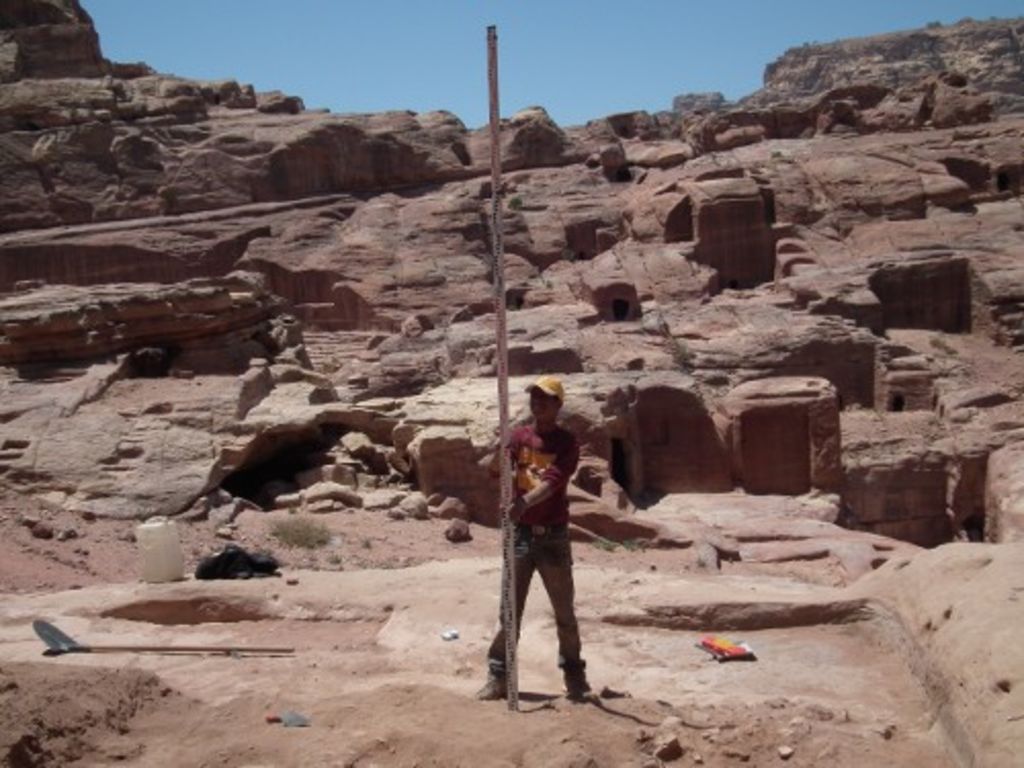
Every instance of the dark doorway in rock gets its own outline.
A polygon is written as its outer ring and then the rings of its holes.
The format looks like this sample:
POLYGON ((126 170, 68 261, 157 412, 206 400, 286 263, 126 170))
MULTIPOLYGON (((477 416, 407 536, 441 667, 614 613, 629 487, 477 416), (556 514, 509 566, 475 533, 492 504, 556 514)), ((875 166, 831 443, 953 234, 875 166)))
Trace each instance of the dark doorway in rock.
POLYGON ((996 182, 997 184, 997 190, 1000 192, 1005 192, 1010 190, 1010 181, 1009 174, 1005 172, 1001 172, 997 174, 996 182))
POLYGON ((891 262, 880 265, 868 278, 868 287, 881 301, 884 329, 927 329, 959 334, 970 332, 972 321, 972 273, 968 260, 960 258, 944 258, 915 261, 891 262))
POLYGON ((694 238, 694 234, 692 204, 689 197, 685 197, 669 211, 665 224, 665 242, 691 242, 694 238))
POLYGON ((624 441, 620 439, 611 439, 611 471, 612 479, 628 492, 630 489, 629 481, 630 482, 627 457, 624 441))
POLYGON ((728 289, 735 290, 739 288, 739 284, 737 280, 733 279, 728 281, 727 286, 728 289))
POLYGON ((257 446, 252 452, 254 458, 226 477, 221 484, 222 488, 234 496, 244 498, 267 510, 273 508, 276 496, 299 491, 296 474, 323 464, 325 452, 336 442, 339 436, 322 432, 302 435, 276 436, 272 445, 268 437, 261 446, 257 446))
POLYGON ((133 350, 129 355, 128 362, 129 375, 133 378, 163 378, 168 376, 176 351, 175 349, 167 347, 144 347, 133 350))
POLYGON ((612 316, 615 321, 624 321, 629 318, 631 306, 629 301, 625 299, 614 299, 611 306, 612 312, 612 316))
POLYGON ((472 159, 465 144, 459 140, 451 144, 451 149, 461 164, 465 166, 468 166, 472 164, 472 159))
POLYGON ((903 412, 905 409, 905 398, 903 394, 896 393, 890 396, 889 411, 894 412, 903 412))
POLYGON ((614 177, 616 182, 628 182, 632 181, 632 175, 631 170, 627 167, 620 167, 615 173, 614 177))
POLYGON ((983 515, 973 515, 964 520, 962 527, 969 542, 984 542, 985 522, 983 515))
POLYGON ((776 208, 774 194, 772 189, 763 186, 760 190, 764 208, 766 222, 770 225, 776 224, 776 208))

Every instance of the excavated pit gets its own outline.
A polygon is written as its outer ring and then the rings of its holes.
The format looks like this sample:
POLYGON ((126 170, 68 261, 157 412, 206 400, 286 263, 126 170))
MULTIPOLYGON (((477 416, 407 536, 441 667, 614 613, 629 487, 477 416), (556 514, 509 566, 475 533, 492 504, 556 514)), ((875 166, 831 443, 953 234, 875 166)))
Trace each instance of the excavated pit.
POLYGON ((160 625, 197 625, 209 623, 231 623, 249 621, 258 621, 275 618, 265 610, 262 604, 249 601, 236 601, 221 597, 193 597, 195 598, 156 599, 133 602, 103 611, 99 614, 101 617, 143 622, 160 625))
POLYGON ((95 669, 56 667, 50 662, 6 664, 0 670, 0 762, 12 768, 44 768, 48 766, 95 763, 78 762, 94 756, 97 744, 113 733, 127 733, 133 718, 141 712, 151 711, 173 698, 158 676, 150 672, 134 669, 95 669))
POLYGON ((877 616, 873 608, 865 599, 822 603, 802 604, 758 602, 713 603, 683 606, 656 606, 645 608, 643 613, 631 614, 612 614, 601 617, 605 623, 633 627, 643 626, 680 631, 746 631, 857 623, 871 620, 877 616))

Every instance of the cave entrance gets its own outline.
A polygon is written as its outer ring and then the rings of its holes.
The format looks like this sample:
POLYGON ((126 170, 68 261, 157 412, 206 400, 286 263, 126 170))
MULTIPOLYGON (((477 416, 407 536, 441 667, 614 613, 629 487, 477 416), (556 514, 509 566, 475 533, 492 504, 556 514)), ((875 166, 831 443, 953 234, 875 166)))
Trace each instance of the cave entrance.
POLYGON ((965 519, 962 525, 962 528, 969 542, 983 542, 985 539, 985 520, 983 515, 974 514, 965 519))
POLYGON ((163 378, 168 377, 174 358, 179 351, 172 347, 153 347, 135 348, 128 356, 128 375, 132 378, 163 378))
POLYGON ((889 411, 894 412, 903 412, 905 409, 905 399, 904 395, 896 393, 891 396, 889 406, 889 411))
POLYGON ((341 436, 332 429, 324 429, 311 433, 296 435, 282 435, 264 436, 251 452, 251 459, 222 480, 221 487, 233 496, 246 499, 266 510, 273 508, 276 496, 299 491, 300 486, 296 479, 298 473, 320 466, 328 462, 325 455, 341 436))
POLYGON ((624 321, 628 319, 630 314, 631 305, 629 301, 625 299, 614 299, 611 306, 612 312, 612 316, 615 321, 624 321))

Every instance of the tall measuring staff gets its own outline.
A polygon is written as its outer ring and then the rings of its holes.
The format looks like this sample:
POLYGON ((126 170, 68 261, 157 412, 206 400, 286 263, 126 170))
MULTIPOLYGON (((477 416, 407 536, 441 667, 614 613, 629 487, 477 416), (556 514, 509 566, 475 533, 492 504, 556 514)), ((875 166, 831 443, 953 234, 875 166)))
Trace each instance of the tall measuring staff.
POLYGON ((502 195, 500 149, 500 120, 498 88, 497 30, 495 26, 488 26, 487 31, 491 172, 491 212, 492 268, 496 325, 497 381, 499 413, 500 489, 500 503, 503 543, 502 598, 502 618, 505 629, 507 689, 507 702, 509 711, 518 711, 518 677, 517 654, 518 631, 516 616, 514 537, 510 512, 512 500, 512 482, 511 467, 507 455, 509 440, 508 356, 501 208, 502 195))

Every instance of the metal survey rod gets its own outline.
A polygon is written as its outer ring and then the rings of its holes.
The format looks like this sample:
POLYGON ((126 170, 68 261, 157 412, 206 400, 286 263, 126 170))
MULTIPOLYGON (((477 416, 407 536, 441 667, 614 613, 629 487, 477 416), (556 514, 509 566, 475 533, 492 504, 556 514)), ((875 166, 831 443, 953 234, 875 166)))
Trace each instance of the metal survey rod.
POLYGON ((514 531, 510 514, 512 499, 511 465, 508 457, 509 433, 508 363, 505 285, 501 209, 500 118, 498 88, 497 32, 495 25, 487 28, 490 136, 491 158, 491 213, 492 269, 496 325, 496 366, 499 414, 500 488, 500 503, 503 543, 502 596, 502 615, 505 632, 506 658, 507 702, 509 711, 518 711, 517 629, 515 582, 514 531))

